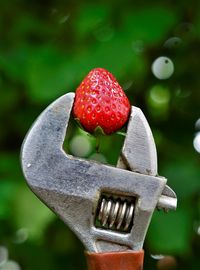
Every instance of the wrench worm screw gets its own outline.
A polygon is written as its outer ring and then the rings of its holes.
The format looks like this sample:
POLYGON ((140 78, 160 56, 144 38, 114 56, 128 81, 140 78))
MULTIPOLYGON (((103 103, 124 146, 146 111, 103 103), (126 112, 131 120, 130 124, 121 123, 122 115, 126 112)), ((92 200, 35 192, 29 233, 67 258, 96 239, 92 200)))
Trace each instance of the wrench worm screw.
POLYGON ((119 198, 116 199, 112 197, 107 198, 103 197, 101 200, 97 218, 102 228, 109 229, 117 231, 129 232, 132 224, 133 223, 134 211, 135 205, 134 207, 134 202, 133 200, 129 201, 125 199, 119 198))

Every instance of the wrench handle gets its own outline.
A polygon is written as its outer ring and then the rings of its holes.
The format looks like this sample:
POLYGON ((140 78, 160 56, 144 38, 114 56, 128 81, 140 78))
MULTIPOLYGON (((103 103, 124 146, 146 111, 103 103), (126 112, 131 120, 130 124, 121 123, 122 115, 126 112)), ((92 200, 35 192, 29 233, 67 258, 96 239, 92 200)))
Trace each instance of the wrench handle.
POLYGON ((86 255, 88 267, 88 270, 142 270, 143 268, 144 252, 143 250, 139 251, 135 251, 119 252, 99 253, 91 253, 87 252, 86 255))

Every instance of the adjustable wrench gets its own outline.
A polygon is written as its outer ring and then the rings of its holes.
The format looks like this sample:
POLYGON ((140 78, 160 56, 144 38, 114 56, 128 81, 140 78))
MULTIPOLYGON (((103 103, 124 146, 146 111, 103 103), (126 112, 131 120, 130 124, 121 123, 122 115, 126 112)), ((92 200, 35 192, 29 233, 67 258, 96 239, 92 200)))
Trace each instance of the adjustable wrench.
POLYGON ((21 148, 21 160, 24 176, 30 188, 38 197, 42 201, 64 221, 79 238, 83 243, 87 251, 88 266, 90 270, 137 270, 142 269, 144 252, 143 251, 143 244, 150 221, 155 208, 167 210, 175 210, 177 205, 176 195, 166 184, 166 179, 157 175, 157 157, 155 145, 151 130, 145 117, 139 108, 132 106, 124 144, 116 167, 75 157, 66 153, 63 149, 63 145, 69 121, 74 100, 74 93, 68 93, 55 101, 46 108, 34 123, 27 135, 21 148))

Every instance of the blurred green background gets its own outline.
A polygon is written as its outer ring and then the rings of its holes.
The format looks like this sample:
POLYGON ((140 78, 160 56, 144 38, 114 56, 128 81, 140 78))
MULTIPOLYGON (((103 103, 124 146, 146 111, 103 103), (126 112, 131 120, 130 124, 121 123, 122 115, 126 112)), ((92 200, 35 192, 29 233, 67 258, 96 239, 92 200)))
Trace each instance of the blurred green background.
MULTIPOLYGON (((104 67, 113 73, 124 89, 132 104, 141 108, 145 114, 152 128, 158 150, 159 166, 159 174, 167 177, 169 185, 176 191, 178 198, 178 211, 167 213, 155 212, 145 243, 146 256, 145 261, 145 269, 200 269, 200 119, 200 47, 200 1, 144 1, 112 0, 92 1, 14 0, 6 1, 0 0, 0 170, 0 270, 25 270, 86 269, 83 246, 70 230, 33 195, 26 185, 21 171, 19 158, 20 146, 27 131, 34 120, 45 107, 55 99, 66 92, 74 91, 82 80, 93 67, 104 67), (174 73, 166 80, 158 80, 151 71, 152 62, 160 56, 168 56, 174 64, 174 73)), ((95 140, 72 124, 65 148, 72 154, 105 162, 115 165, 124 138, 116 135, 106 137, 101 141, 100 154, 95 154, 95 140)))

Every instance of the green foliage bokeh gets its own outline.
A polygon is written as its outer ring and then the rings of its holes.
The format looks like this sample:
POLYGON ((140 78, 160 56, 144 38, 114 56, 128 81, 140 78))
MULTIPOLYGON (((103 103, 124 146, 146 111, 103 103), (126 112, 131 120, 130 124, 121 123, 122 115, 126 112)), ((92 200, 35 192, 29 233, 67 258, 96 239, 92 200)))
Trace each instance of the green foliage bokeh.
MULTIPOLYGON (((0 167, 0 246, 6 246, 9 252, 9 258, 20 264, 22 270, 86 269, 83 246, 70 230, 32 194, 26 185, 20 167, 19 153, 23 138, 34 120, 45 107, 60 95, 75 90, 83 78, 93 67, 103 67, 113 73, 126 92, 132 104, 141 108, 145 114, 152 129, 157 147, 159 162, 159 174, 168 178, 169 185, 176 191, 178 198, 178 211, 169 213, 155 212, 147 236, 145 244, 146 253, 145 264, 146 269, 156 269, 156 262, 149 254, 166 254, 176 257, 176 269, 200 269, 200 153, 196 152, 193 146, 194 137, 200 130, 200 123, 195 125, 200 116, 200 6, 199 1, 131 1, 127 0, 95 1, 67 1, 57 0, 34 1, 16 0, 6 1, 0 0, 0 167), (167 80, 159 80, 152 74, 151 67, 154 60, 160 56, 168 56, 173 61, 175 68, 174 74, 167 80), (180 42, 174 42, 174 37, 178 37, 180 42)), ((100 151, 109 164, 115 165, 119 154, 123 139, 116 135, 102 139, 100 151)), ((66 148, 68 149, 73 136, 88 136, 72 124, 66 148)), ((92 147, 86 156, 88 158, 95 153, 95 141, 89 138, 92 147)))

